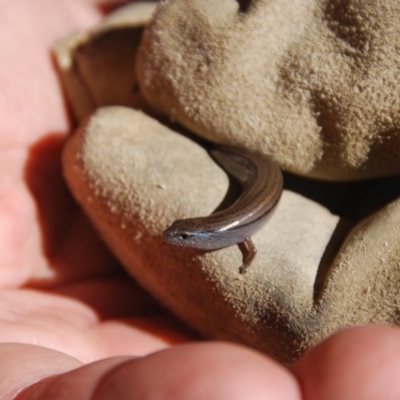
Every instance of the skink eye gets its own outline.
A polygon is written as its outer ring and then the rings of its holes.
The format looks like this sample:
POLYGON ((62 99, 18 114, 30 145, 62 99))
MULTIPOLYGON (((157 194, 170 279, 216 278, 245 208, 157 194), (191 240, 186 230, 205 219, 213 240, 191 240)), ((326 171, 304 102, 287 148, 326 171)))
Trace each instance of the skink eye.
POLYGON ((187 239, 189 236, 187 233, 182 233, 181 235, 180 233, 180 238, 183 240, 187 239))

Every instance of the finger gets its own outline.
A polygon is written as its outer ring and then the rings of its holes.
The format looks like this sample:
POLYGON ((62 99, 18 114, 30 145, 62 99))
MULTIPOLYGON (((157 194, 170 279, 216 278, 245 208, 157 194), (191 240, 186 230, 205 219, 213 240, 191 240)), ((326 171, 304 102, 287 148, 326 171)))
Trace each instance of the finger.
POLYGON ((350 329, 337 334, 328 339, 313 349, 299 360, 293 367, 293 371, 298 378, 306 400, 335 400, 340 399, 344 400, 351 399, 363 400, 382 399, 388 400, 400 398, 400 382, 398 376, 400 368, 400 331, 398 328, 369 326, 367 327, 350 329))
POLYGON ((4 290, 0 292, 0 343, 12 342, 27 343, 50 348, 73 356, 86 363, 109 357, 128 354, 143 355, 168 347, 172 344, 186 342, 195 337, 171 315, 157 305, 145 304, 148 296, 137 287, 137 293, 135 295, 135 285, 128 280, 125 281, 109 278, 107 283, 103 281, 76 283, 58 294, 33 290, 4 290), (139 303, 136 307, 134 302, 139 303))
POLYGON ((15 395, 26 387, 49 376, 60 374, 73 370, 81 366, 83 364, 76 359, 65 354, 37 346, 21 344, 0 344, 0 399, 14 399, 15 395))
POLYGON ((257 352, 231 344, 209 342, 197 344, 184 345, 161 351, 140 359, 128 358, 117 358, 100 361, 56 377, 47 379, 27 389, 17 400, 27 400, 40 398, 42 400, 72 398, 77 400, 142 399, 162 398, 175 400, 186 399, 196 400, 205 399, 251 399, 300 400, 300 392, 295 378, 283 367, 257 352))

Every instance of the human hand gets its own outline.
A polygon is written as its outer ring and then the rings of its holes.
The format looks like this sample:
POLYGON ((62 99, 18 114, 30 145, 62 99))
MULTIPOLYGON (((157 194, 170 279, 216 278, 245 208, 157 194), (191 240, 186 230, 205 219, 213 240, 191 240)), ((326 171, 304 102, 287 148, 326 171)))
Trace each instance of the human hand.
MULTIPOLYGON (((50 49, 56 40, 75 30, 82 29, 95 23, 102 16, 94 1, 68 1, 24 0, 16 2, 1 1, 2 9, 0 20, 0 88, 1 120, 0 143, 1 159, 0 184, 1 191, 0 216, 1 269, 0 278, 0 343, 12 342, 47 347, 62 352, 74 366, 104 358, 124 354, 142 355, 190 338, 165 311, 133 282, 108 252, 87 220, 73 200, 62 178, 60 155, 63 144, 71 128, 56 73, 52 63, 50 49)), ((48 353, 38 347, 16 347, 3 344, 0 351, 9 356, 1 357, 4 382, 16 365, 19 370, 35 366, 40 375, 39 360, 48 353), (29 354, 33 356, 24 362, 19 358, 29 354)), ((3 386, 0 381, 0 398, 14 390, 12 385, 3 386)), ((51 374, 61 371, 49 361, 47 365, 51 374)), ((28 373, 26 377, 32 382, 37 378, 28 373)), ((15 382, 20 389, 23 382, 15 382)), ((56 360, 57 365, 64 363, 56 360)))
POLYGON ((0 187, 2 191, 0 214, 1 271, 0 278, 0 399, 28 399, 129 399, 133 398, 214 399, 367 399, 400 397, 400 386, 396 380, 399 367, 396 355, 400 350, 399 331, 394 328, 358 328, 336 335, 313 349, 292 366, 285 368, 262 354, 237 345, 214 342, 195 342, 195 337, 181 326, 127 276, 98 239, 90 224, 72 200, 62 179, 60 152, 70 128, 57 77, 50 58, 50 46, 58 39, 72 31, 93 25, 101 16, 93 0, 21 0, 13 3, 1 0, 2 12, 0 16, 0 82, 1 124, 0 139, 0 187), (172 346, 182 342, 190 342, 184 345, 172 346))

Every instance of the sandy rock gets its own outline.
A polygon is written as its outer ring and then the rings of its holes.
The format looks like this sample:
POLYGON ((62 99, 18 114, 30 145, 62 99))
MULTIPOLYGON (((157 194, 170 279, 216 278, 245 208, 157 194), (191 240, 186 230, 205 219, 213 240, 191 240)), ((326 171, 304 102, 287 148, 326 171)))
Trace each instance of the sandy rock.
POLYGON ((267 338, 271 336, 270 315, 267 319, 267 310, 274 309, 290 314, 293 310, 297 315, 296 332, 306 331, 301 314, 312 307, 313 288, 319 261, 339 219, 321 206, 290 191, 285 192, 278 209, 269 224, 253 238, 258 250, 257 258, 247 274, 241 276, 238 271, 242 256, 237 246, 211 252, 197 251, 175 247, 163 242, 162 233, 174 220, 195 216, 209 215, 223 200, 229 185, 228 177, 212 160, 203 148, 181 135, 167 128, 141 112, 121 107, 102 108, 81 128, 67 144, 64 155, 64 170, 68 183, 76 198, 98 228, 106 242, 132 275, 146 288, 187 322, 208 336, 230 339, 250 344, 281 358, 288 358, 291 354, 285 354, 287 345, 283 330, 276 330, 274 348, 267 338))
POLYGON ((255 347, 283 361, 291 361, 325 336, 343 327, 366 322, 397 323, 398 271, 384 261, 399 259, 398 226, 389 216, 400 211, 400 205, 395 203, 354 229, 333 263, 329 263, 323 285, 319 288, 315 284, 334 232, 339 228, 339 218, 317 203, 288 190, 284 193, 277 211, 269 223, 253 238, 258 250, 257 259, 244 276, 238 272, 242 256, 237 246, 209 252, 181 248, 164 243, 162 233, 174 220, 194 216, 209 215, 223 200, 230 184, 228 178, 202 147, 140 112, 121 107, 107 107, 99 110, 69 141, 64 151, 64 171, 71 190, 114 253, 132 275, 148 290, 191 326, 209 337, 233 340, 255 347), (380 297, 384 287, 385 298, 380 297))
POLYGON ((142 36, 144 25, 150 18, 156 6, 155 2, 138 2, 118 9, 89 32, 79 32, 59 41, 54 47, 53 53, 59 71, 59 75, 67 96, 75 119, 79 121, 94 112, 97 107, 111 105, 122 105, 137 108, 148 108, 139 91, 136 76, 133 72, 138 48, 142 36))
MULTIPOLYGON (((151 112, 140 91, 131 90, 138 82, 133 68, 147 15, 143 18, 131 10, 111 17, 93 33, 78 34, 57 46, 56 57, 69 101, 78 121, 102 105, 114 104, 130 106, 100 108, 67 142, 63 157, 65 175, 72 192, 114 253, 133 277, 182 319, 208 337, 238 341, 259 349, 282 361, 292 361, 313 345, 338 329, 368 323, 399 324, 400 219, 400 178, 342 184, 308 180, 285 173, 285 189, 279 208, 269 223, 253 238, 258 250, 257 258, 246 275, 238 274, 242 256, 237 246, 209 252, 173 247, 162 240, 162 233, 175 219, 208 215, 224 201, 230 184, 227 176, 198 144, 148 115, 161 110, 197 133, 215 140, 265 149, 287 169, 306 175, 340 179, 391 174, 398 168, 396 129, 388 136, 382 135, 378 146, 375 134, 383 125, 374 125, 375 117, 395 108, 397 99, 387 108, 387 93, 379 94, 369 88, 370 79, 390 83, 393 58, 387 57, 380 74, 372 68, 375 58, 364 64, 370 53, 362 46, 359 65, 364 74, 364 89, 350 97, 351 85, 344 87, 341 73, 359 80, 360 70, 344 68, 354 55, 342 53, 346 38, 352 41, 353 29, 345 30, 346 23, 357 21, 362 25, 376 10, 376 3, 339 4, 352 10, 347 19, 340 14, 338 2, 259 2, 237 14, 237 2, 222 1, 218 3, 176 0, 163 2, 146 35, 139 64, 141 85, 154 108, 151 112), (243 35, 234 44, 226 15, 227 9, 234 20, 240 18, 243 35), (330 58, 342 61, 343 71, 333 62, 325 64, 327 36, 333 48, 330 58), (261 66, 265 67, 266 84, 254 85, 260 76, 261 66), (353 123, 364 124, 356 138, 353 123), (252 25, 259 28, 253 35, 244 35, 252 25), (215 42, 215 26, 219 27, 220 41, 215 42), (329 24, 324 28, 321 20, 330 15, 329 24), (218 69, 217 52, 225 64, 218 69), (256 40, 260 31, 270 39, 256 40), (370 94, 370 102, 357 97, 370 94), (333 16, 342 22, 331 26, 333 16), (144 108, 147 113, 135 111, 131 107, 144 108), (181 9, 188 13, 184 19, 180 13, 181 9), (262 20, 272 26, 262 28, 262 20), (321 91, 313 90, 319 81, 321 91), (326 103, 316 101, 318 94, 326 103), (358 156, 368 154, 365 162, 358 156), (306 75, 312 66, 314 75, 306 75), (254 51, 253 42, 261 47, 254 51), (238 64, 243 65, 238 76, 238 64)), ((394 3, 382 3, 374 28, 378 34, 390 20, 387 15, 394 3)), ((382 38, 384 54, 388 51, 390 32, 382 38)), ((379 57, 374 36, 370 41, 373 57, 379 57)))
POLYGON ((400 116, 398 39, 400 35, 400 5, 399 1, 317 0, 242 1, 182 0, 168 0, 162 2, 145 32, 138 58, 138 80, 144 97, 156 108, 196 133, 213 141, 227 143, 260 150, 273 156, 285 170, 306 176, 334 180, 344 180, 395 175, 400 173, 400 116))

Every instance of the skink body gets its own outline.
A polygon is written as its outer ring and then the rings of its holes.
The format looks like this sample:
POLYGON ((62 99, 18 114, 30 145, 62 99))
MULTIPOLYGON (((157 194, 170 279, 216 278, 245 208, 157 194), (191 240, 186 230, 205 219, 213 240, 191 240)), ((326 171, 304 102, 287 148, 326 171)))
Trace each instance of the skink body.
POLYGON ((265 155, 247 150, 230 146, 216 146, 209 151, 214 160, 230 175, 242 185, 242 193, 235 203, 226 209, 206 217, 191 218, 175 221, 164 233, 164 237, 167 242, 177 245, 208 250, 218 249, 236 244, 242 244, 246 251, 240 271, 244 272, 254 259, 256 250, 251 240, 251 236, 265 224, 271 216, 280 198, 283 187, 283 178, 280 169, 272 159, 265 155))

